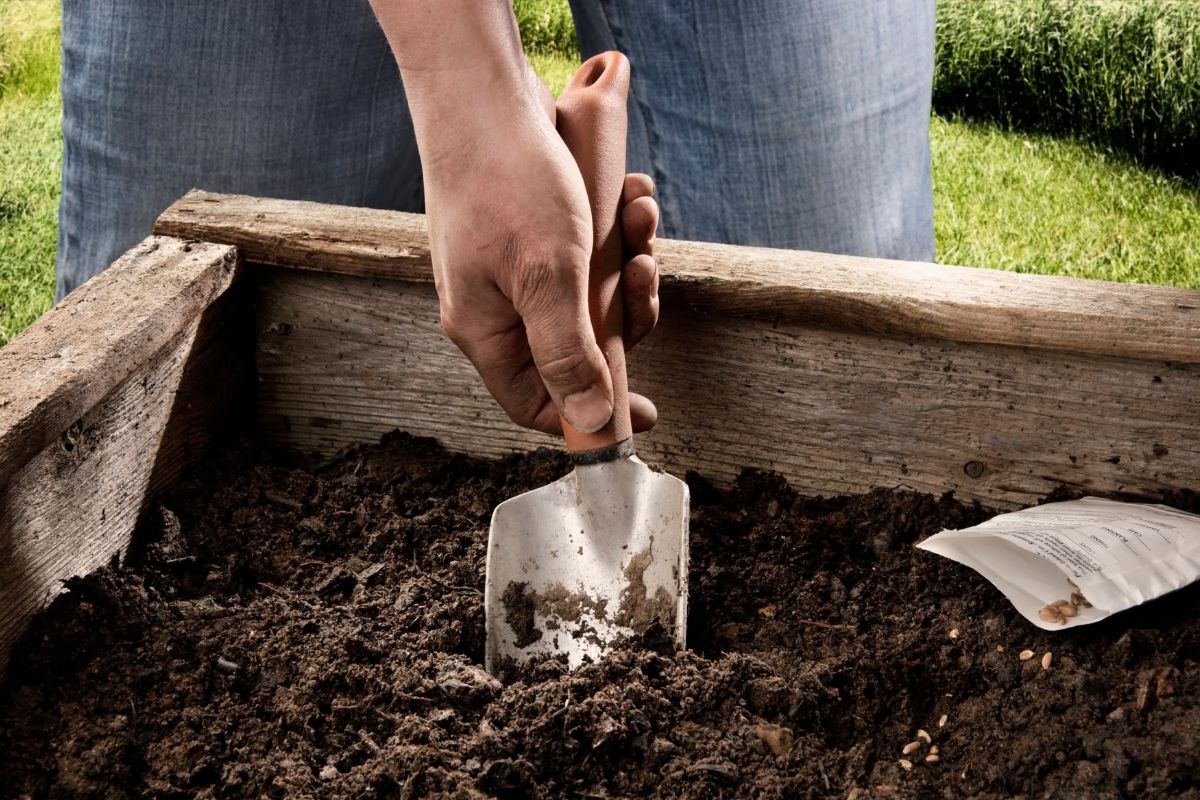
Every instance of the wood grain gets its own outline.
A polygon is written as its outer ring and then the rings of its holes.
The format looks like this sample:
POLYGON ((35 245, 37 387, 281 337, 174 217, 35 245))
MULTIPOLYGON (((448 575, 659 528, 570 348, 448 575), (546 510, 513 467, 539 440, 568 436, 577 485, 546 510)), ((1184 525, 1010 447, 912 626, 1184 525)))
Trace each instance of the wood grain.
POLYGON ((236 250, 226 245, 190 243, 168 237, 150 237, 121 257, 112 267, 89 281, 0 350, 0 486, 26 462, 130 376, 158 358, 163 347, 174 340, 182 330, 195 323, 203 310, 232 284, 238 263, 236 250))
MULTIPOLYGON (((656 401, 661 412, 657 431, 638 438, 645 459, 678 474, 692 468, 722 483, 733 479, 743 466, 778 470, 801 492, 826 495, 902 486, 929 492, 951 491, 1002 509, 1028 504, 1060 485, 1087 491, 1155 497, 1165 489, 1193 486, 1200 471, 1200 367, 1159 360, 1136 360, 918 337, 885 338, 869 333, 825 330, 792 323, 669 310, 651 339, 630 354, 631 385, 656 401)), ((262 431, 271 441, 328 454, 347 444, 372 440, 393 427, 437 438, 453 450, 497 456, 541 445, 559 447, 557 439, 520 430, 499 411, 468 363, 440 332, 434 288, 426 284, 264 268, 256 274, 259 396, 262 431)))
MULTIPOLYGON (((793 251, 659 240, 657 247, 664 307, 687 307, 702 312, 809 325, 834 330, 1016 346, 1123 357, 1200 363, 1200 292, 1195 291, 793 251)), ((372 278, 431 281, 431 266, 425 219, 417 215, 192 191, 166 211, 155 226, 158 233, 238 245, 247 261, 372 278)))
POLYGON ((23 372, 5 371, 1 380, 11 400, 4 408, 6 482, 0 489, 0 675, 29 618, 59 592, 66 578, 86 574, 123 552, 155 493, 175 481, 183 468, 201 456, 214 437, 233 431, 251 400, 250 310, 245 293, 229 291, 236 265, 235 252, 224 246, 191 246, 169 238, 145 241, 98 279, 81 288, 0 353, 0 362, 23 367, 23 372), (30 457, 17 455, 49 437, 30 457), (14 418, 14 408, 24 408, 27 422, 14 418), (32 402, 37 391, 45 391, 43 403, 32 402))

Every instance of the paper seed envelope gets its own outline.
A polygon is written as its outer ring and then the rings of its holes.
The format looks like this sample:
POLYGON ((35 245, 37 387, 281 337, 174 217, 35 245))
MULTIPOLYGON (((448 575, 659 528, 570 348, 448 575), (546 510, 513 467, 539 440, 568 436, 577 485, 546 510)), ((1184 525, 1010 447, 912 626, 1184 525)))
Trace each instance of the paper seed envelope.
POLYGON ((1189 584, 1200 578, 1200 516, 1159 505, 1125 503, 1089 497, 1080 500, 1051 503, 997 516, 977 526, 957 531, 945 530, 916 545, 975 569, 1006 595, 1020 613, 1041 629, 1054 630, 1095 622, 1189 584))

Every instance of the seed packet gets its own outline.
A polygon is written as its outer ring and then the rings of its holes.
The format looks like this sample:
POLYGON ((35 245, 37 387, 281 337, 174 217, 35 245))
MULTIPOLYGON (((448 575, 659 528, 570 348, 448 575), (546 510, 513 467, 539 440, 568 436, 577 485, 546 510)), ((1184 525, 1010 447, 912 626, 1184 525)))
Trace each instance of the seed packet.
POLYGON ((1162 505, 1126 503, 1089 497, 1079 500, 1047 504, 1000 515, 969 529, 944 531, 922 541, 916 547, 944 556, 974 569, 996 586, 1031 623, 1050 631, 1092 623, 1192 583, 1200 577, 1200 517, 1162 505))

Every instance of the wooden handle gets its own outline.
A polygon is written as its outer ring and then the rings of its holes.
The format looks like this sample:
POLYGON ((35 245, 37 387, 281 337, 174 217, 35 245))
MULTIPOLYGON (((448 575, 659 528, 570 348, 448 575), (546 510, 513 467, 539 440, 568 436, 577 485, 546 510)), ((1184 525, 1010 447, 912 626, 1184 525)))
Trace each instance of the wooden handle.
POLYGON ((593 330, 611 371, 615 410, 609 423, 599 431, 589 434, 580 432, 562 420, 567 449, 574 454, 609 447, 632 437, 623 338, 623 311, 620 288, 623 248, 619 218, 626 163, 627 101, 630 77, 629 61, 619 52, 610 51, 590 58, 573 74, 556 105, 556 127, 580 168, 586 186, 593 221, 594 239, 589 274, 589 306, 593 330))

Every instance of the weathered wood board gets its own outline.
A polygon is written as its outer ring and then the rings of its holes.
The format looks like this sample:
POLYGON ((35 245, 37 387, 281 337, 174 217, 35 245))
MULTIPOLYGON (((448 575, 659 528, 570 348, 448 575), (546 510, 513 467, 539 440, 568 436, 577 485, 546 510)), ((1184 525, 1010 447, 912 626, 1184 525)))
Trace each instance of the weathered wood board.
MULTIPOLYGON (((633 385, 660 405, 660 425, 640 446, 649 459, 676 471, 693 468, 725 481, 745 466, 780 470, 802 491, 826 494, 900 484, 934 492, 951 489, 1000 507, 1028 503, 1060 484, 1086 490, 1146 495, 1195 483, 1200 465, 1200 292, 798 252, 660 240, 657 246, 664 310, 661 328, 630 358, 633 385)), ((287 267, 262 276, 259 288, 258 359, 263 430, 280 442, 326 452, 397 427, 442 439, 451 448, 491 455, 555 441, 514 427, 489 399, 471 369, 439 332, 424 218, 412 215, 196 192, 186 195, 159 219, 158 231, 236 244, 248 261, 287 267)))
MULTIPOLYGON (((660 240, 657 246, 664 310, 660 328, 631 358, 632 384, 659 404, 660 424, 640 445, 649 459, 677 472, 692 468, 724 481, 746 466, 780 470, 802 491, 827 494, 887 486, 953 491, 1001 507, 1028 503, 1057 486, 1145 495, 1195 484, 1200 463, 1200 292, 798 252, 660 240)), ((517 429, 497 410, 468 365, 440 333, 424 219, 415 215, 191 192, 160 217, 157 231, 236 244, 248 261, 285 268, 261 274, 258 285, 258 362, 263 430, 279 442, 324 452, 398 428, 437 437, 454 449, 493 455, 556 441, 517 429)))
POLYGON ((134 248, 106 272, 79 289, 0 352, 0 606, 0 673, 30 616, 57 594, 66 578, 90 572, 123 550, 154 492, 176 479, 180 469, 199 454, 215 428, 228 425, 232 402, 250 403, 243 390, 250 368, 248 306, 230 290, 239 266, 234 248, 155 237, 134 248))
MULTIPOLYGON (((1200 456, 1200 365, 942 340, 928 337, 898 337, 668 309, 655 333, 630 355, 631 385, 655 400, 661 412, 658 429, 640 438, 639 449, 649 461, 679 474, 691 468, 720 481, 732 479, 743 466, 779 470, 802 492, 827 495, 895 485, 935 492, 951 490, 1001 508, 1027 504, 1060 485, 1087 490, 1150 495, 1195 483, 1200 456)), ((498 410, 468 363, 439 331, 436 296, 431 285, 262 267, 256 281, 259 394, 263 433, 284 444, 327 453, 354 442, 369 441, 396 427, 437 438, 454 450, 494 456, 541 444, 557 446, 555 439, 518 429, 498 410)))
MULTIPOLYGON (((1200 363, 1200 292, 1163 287, 1122 284, 918 263, 659 239, 656 249, 665 307, 899 337, 910 336, 1192 363, 1200 363)), ((422 282, 432 281, 425 217, 421 215, 192 191, 167 210, 156 223, 157 233, 237 245, 246 261, 327 273, 422 282)))

